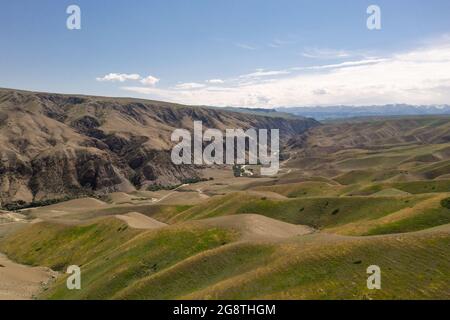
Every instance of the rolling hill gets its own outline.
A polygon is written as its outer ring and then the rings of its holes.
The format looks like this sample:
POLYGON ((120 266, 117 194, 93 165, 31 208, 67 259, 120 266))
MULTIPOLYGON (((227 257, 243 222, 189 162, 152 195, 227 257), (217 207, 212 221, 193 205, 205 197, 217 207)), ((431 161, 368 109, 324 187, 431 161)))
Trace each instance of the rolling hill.
MULTIPOLYGON (((43 279, 44 287, 34 284, 33 295, 16 293, 20 297, 46 299, 449 299, 450 189, 450 117, 444 116, 352 119, 319 124, 315 121, 272 112, 243 110, 236 112, 215 108, 183 106, 143 100, 59 95, 0 90, 2 157, 2 199, 29 199, 20 196, 29 193, 35 205, 22 210, 0 211, 0 250, 5 266, 0 271, 8 290, 17 278, 11 277, 15 270, 26 270, 36 279, 43 279), (235 177, 230 167, 199 168, 175 167, 164 160, 170 147, 167 138, 173 128, 187 128, 195 118, 221 129, 228 126, 259 127, 283 126, 285 151, 288 156, 277 175, 270 177, 235 177), (65 269, 74 263, 82 269, 82 290, 67 290, 65 269), (201 174, 214 179, 195 180, 171 190, 144 190, 149 183, 179 183, 182 178, 201 174), (376 264, 382 269, 382 290, 367 290, 367 268, 376 264), (81 197, 57 203, 38 203, 42 199, 68 195, 81 197)), ((4 293, 0 283, 0 295, 4 293)))
POLYGON ((118 219, 110 218, 79 226, 64 226, 46 223, 36 224, 1 243, 0 249, 16 260, 26 264, 48 266, 55 270, 64 270, 69 264, 81 265, 83 272, 83 290, 67 290, 64 275, 45 290, 41 297, 47 299, 330 299, 448 299, 448 260, 445 253, 450 243, 448 226, 415 233, 369 237, 346 237, 317 233, 296 236, 292 233, 283 239, 271 238, 272 229, 260 219, 253 219, 251 229, 258 229, 261 224, 266 225, 266 235, 263 241, 245 237, 250 231, 242 227, 239 221, 221 220, 209 220, 192 222, 146 231, 132 229, 118 219), (380 265, 383 271, 383 290, 370 291, 366 287, 366 267, 371 264, 380 265), (22 240, 25 236, 28 240, 25 246, 22 240))

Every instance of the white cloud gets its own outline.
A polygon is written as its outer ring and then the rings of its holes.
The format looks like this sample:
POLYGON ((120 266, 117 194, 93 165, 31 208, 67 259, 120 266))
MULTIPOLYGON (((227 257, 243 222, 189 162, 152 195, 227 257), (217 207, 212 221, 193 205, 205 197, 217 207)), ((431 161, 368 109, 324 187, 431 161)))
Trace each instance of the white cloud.
POLYGON ((150 75, 144 78, 143 78, 138 74, 134 74, 114 73, 110 73, 106 75, 105 76, 96 78, 97 81, 104 82, 116 82, 135 81, 139 81, 144 85, 153 86, 161 80, 151 75, 150 75))
POLYGON ((96 78, 97 81, 101 81, 102 82, 106 81, 115 82, 124 82, 128 80, 137 80, 141 79, 141 76, 138 74, 132 74, 114 73, 110 73, 106 75, 105 76, 96 78))
POLYGON ((235 47, 236 46, 242 49, 249 50, 256 50, 257 48, 253 46, 243 43, 235 43, 235 47))
POLYGON ((323 95, 327 94, 327 91, 324 89, 316 89, 312 92, 316 95, 323 95))
POLYGON ((272 76, 285 75, 290 73, 290 71, 286 70, 279 70, 271 71, 267 71, 263 69, 259 69, 254 72, 249 74, 241 75, 240 78, 256 78, 272 76))
POLYGON ((192 89, 196 89, 203 88, 206 86, 203 84, 192 82, 188 83, 182 83, 175 86, 176 89, 187 90, 192 89))
POLYGON ((145 85, 153 86, 157 84, 157 83, 161 80, 157 78, 150 75, 145 78, 141 79, 140 82, 145 85))
POLYGON ((286 45, 294 44, 297 41, 291 40, 287 40, 275 39, 270 43, 269 42, 268 46, 274 48, 279 48, 286 45))
POLYGON ((316 70, 335 69, 348 67, 366 65, 379 63, 387 60, 385 59, 367 59, 369 60, 349 61, 336 64, 324 65, 315 66, 300 68, 293 68, 293 70, 316 70))
POLYGON ((208 80, 205 82, 212 84, 223 84, 225 81, 221 79, 210 79, 212 80, 208 80))
POLYGON ((310 49, 305 49, 305 51, 301 55, 307 58, 318 59, 338 59, 347 58, 360 54, 344 50, 340 50, 323 48, 308 48, 310 49))
POLYGON ((264 107, 287 106, 326 105, 365 105, 398 103, 421 104, 450 104, 450 40, 445 43, 440 43, 375 59, 366 58, 349 60, 341 63, 306 67, 297 67, 279 71, 270 71, 258 70, 249 78, 238 77, 227 80, 227 86, 219 86, 195 84, 183 84, 173 88, 164 89, 133 87, 125 87, 121 89, 163 100, 167 100, 180 103, 223 106, 245 106, 264 107))

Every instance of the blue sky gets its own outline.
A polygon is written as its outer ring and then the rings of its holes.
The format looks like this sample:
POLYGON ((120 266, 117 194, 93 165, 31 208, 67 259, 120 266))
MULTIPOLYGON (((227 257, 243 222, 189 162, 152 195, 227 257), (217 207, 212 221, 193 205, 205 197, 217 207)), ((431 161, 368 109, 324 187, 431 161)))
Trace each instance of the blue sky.
POLYGON ((257 0, 156 0, 152 1, 136 0, 76 0, 2 1, 0 12, 0 87, 5 87, 41 91, 117 96, 130 96, 195 104, 261 107, 343 104, 380 104, 387 103, 438 104, 450 103, 450 18, 450 0, 345 1, 257 0), (67 30, 66 25, 66 7, 76 3, 81 9, 82 30, 67 30), (366 28, 367 6, 375 4, 381 8, 382 30, 371 30, 366 28))

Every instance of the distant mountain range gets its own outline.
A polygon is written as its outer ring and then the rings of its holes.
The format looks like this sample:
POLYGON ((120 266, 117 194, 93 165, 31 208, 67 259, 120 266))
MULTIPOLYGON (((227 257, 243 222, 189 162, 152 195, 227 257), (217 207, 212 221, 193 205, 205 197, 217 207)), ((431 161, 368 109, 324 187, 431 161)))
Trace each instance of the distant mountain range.
POLYGON ((337 119, 374 116, 380 117, 385 116, 431 115, 441 115, 450 114, 450 105, 436 105, 420 106, 401 104, 394 104, 390 105, 358 106, 338 106, 316 107, 281 107, 276 109, 276 111, 293 114, 297 116, 310 117, 318 120, 337 119))

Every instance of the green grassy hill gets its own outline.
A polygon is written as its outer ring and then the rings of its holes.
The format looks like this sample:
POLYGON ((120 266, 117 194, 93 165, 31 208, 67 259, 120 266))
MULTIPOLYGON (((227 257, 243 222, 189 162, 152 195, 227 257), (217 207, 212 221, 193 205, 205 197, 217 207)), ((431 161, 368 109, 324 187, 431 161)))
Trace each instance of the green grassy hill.
POLYGON ((63 271, 68 265, 75 264, 82 267, 82 290, 67 290, 64 275, 40 296, 46 299, 254 299, 369 299, 411 299, 449 298, 448 283, 450 266, 446 254, 450 241, 449 226, 423 232, 392 236, 362 237, 345 237, 322 234, 296 237, 282 242, 239 242, 239 234, 234 230, 218 227, 207 227, 191 222, 154 231, 139 231, 130 229, 127 225, 113 218, 104 218, 96 222, 82 226, 64 226, 46 223, 34 224, 1 242, 0 249, 14 259, 22 263, 47 266, 63 271), (373 263, 382 268, 382 290, 371 291, 366 288, 366 268, 373 263))
POLYGON ((132 229, 122 222, 113 218, 106 218, 94 223, 81 226, 66 226, 48 223, 36 224, 9 238, 0 245, 1 252, 5 252, 13 259, 29 265, 44 265, 59 271, 63 271, 71 264, 79 265, 83 271, 83 283, 85 290, 70 292, 66 291, 64 279, 60 280, 53 289, 45 293, 44 297, 57 299, 62 298, 103 299, 111 298, 115 293, 126 287, 133 282, 170 267, 201 252, 222 246, 232 241, 235 237, 234 232, 213 228, 199 228, 188 225, 169 228, 154 232, 145 232, 132 229), (22 240, 27 239, 26 246, 22 240))
POLYGON ((250 196, 244 192, 228 194, 227 196, 214 198, 205 203, 184 211, 174 216, 169 221, 173 223, 190 220, 201 219, 234 214, 255 213, 293 224, 306 225, 322 230, 343 234, 360 235, 382 233, 386 233, 385 229, 376 229, 380 226, 396 224, 395 232, 404 232, 415 231, 450 223, 450 209, 441 206, 441 200, 449 196, 450 194, 436 195, 377 196, 331 197, 319 197, 299 198, 284 200, 272 200, 262 197, 250 196))
POLYGON ((421 181, 398 182, 394 183, 378 183, 372 184, 361 189, 357 191, 353 191, 351 195, 372 195, 386 189, 395 189, 400 190, 407 193, 414 194, 440 193, 450 192, 450 180, 430 180, 428 181, 425 180, 421 181))

